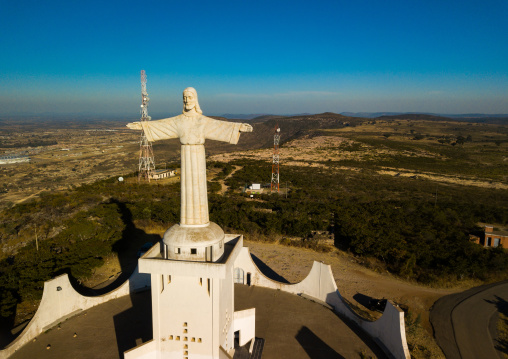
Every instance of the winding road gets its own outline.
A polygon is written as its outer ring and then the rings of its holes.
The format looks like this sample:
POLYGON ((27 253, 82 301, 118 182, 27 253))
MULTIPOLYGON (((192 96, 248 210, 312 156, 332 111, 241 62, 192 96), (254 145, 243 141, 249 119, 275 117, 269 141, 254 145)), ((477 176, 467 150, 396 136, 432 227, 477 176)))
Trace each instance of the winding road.
POLYGON ((478 287, 459 293, 440 298, 434 305, 430 313, 430 320, 433 327, 436 340, 448 359, 501 358, 500 354, 495 348, 495 340, 499 306, 505 305, 508 300, 508 280, 478 287))

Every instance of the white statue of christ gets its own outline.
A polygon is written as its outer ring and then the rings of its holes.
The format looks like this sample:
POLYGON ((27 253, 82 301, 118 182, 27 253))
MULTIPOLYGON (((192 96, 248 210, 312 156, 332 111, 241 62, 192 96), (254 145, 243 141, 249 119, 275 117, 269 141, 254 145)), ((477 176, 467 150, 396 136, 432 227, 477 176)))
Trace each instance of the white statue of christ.
POLYGON ((151 142, 165 139, 180 138, 181 146, 181 208, 180 227, 204 227, 209 225, 209 217, 207 193, 206 168, 204 141, 208 139, 237 144, 240 136, 240 132, 252 132, 252 126, 245 123, 236 123, 216 120, 203 115, 198 102, 197 92, 193 87, 187 87, 183 93, 183 114, 177 116, 156 121, 135 122, 127 124, 130 129, 139 130, 144 130, 147 138, 151 142))

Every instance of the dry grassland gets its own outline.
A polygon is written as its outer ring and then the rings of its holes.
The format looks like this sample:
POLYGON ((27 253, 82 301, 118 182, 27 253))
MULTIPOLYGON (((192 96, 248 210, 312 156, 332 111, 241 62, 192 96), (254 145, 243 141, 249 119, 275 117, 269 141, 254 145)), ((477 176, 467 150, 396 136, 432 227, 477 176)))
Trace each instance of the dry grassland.
MULTIPOLYGON (((280 147, 281 166, 299 166, 329 168, 357 171, 368 166, 381 175, 397 176, 419 178, 443 183, 501 189, 508 189, 508 173, 493 176, 489 172, 497 167, 508 167, 508 129, 503 133, 495 130, 498 126, 488 125, 422 121, 413 122, 401 120, 397 121, 375 121, 375 124, 367 123, 354 127, 330 130, 322 130, 285 143, 280 147), (443 163, 443 168, 448 164, 462 168, 443 171, 437 167, 433 170, 418 168, 418 161, 425 159, 432 159, 443 163), (457 139, 459 133, 472 136, 474 142, 462 145, 440 144, 437 139, 447 139, 451 143, 457 139), (485 167, 485 172, 479 174, 469 170, 478 165, 485 167), (415 161, 411 167, 404 162, 396 160, 406 158, 408 162, 415 161), (417 134, 425 134, 425 138, 418 140, 414 139, 417 134), (500 145, 495 144, 496 140, 505 141, 500 145), (462 161, 460 152, 464 152, 462 161), (391 160, 392 166, 386 166, 391 160)), ((256 159, 271 162, 274 149, 260 149, 249 151, 243 151, 214 155, 209 158, 222 163, 237 159, 256 159)))
MULTIPOLYGON (((15 153, 28 153, 31 159, 30 163, 23 163, 4 165, 0 165, 0 202, 3 207, 11 203, 20 203, 35 196, 44 191, 56 191, 63 190, 86 183, 92 183, 98 180, 135 172, 137 163, 137 154, 139 150, 138 133, 122 129, 100 129, 52 129, 43 132, 44 137, 55 141, 59 144, 32 148, 28 147, 4 150, 3 155, 15 153)), ((9 135, 9 141, 13 143, 23 142, 23 138, 39 135, 39 130, 9 135)))
MULTIPOLYGON (((508 164, 508 130, 500 130, 500 126, 451 122, 409 121, 402 120, 386 121, 375 120, 357 126, 331 130, 310 131, 300 137, 284 143, 280 148, 281 174, 284 166, 305 166, 329 168, 331 173, 337 169, 359 171, 367 168, 385 176, 401 176, 424 179, 444 183, 502 189, 508 189, 508 171, 503 170, 508 164), (451 146, 460 137, 472 136, 472 141, 451 146)), ((73 186, 136 171, 139 133, 117 127, 115 131, 59 129, 45 131, 46 136, 57 140, 59 144, 30 150, 31 163, 0 166, 0 196, 1 206, 17 203, 32 197, 43 191, 64 190, 73 186)), ((367 269, 363 261, 337 250, 323 253, 271 243, 256 242, 245 240, 252 253, 290 282, 299 282, 308 274, 314 260, 330 264, 340 292, 360 314, 373 318, 379 317, 379 313, 372 312, 358 301, 358 295, 376 298, 387 298, 408 306, 415 315, 421 315, 424 330, 408 331, 408 340, 412 345, 426 347, 433 357, 441 357, 442 353, 432 338, 428 315, 430 307, 441 296, 465 289, 480 283, 466 282, 449 289, 426 287, 398 279, 386 272, 367 269)), ((217 154, 209 151, 207 143, 207 151, 212 154, 208 160, 227 162, 236 159, 250 159, 272 161, 273 148, 217 154)), ((99 286, 118 275, 121 266, 113 253, 106 261, 84 284, 90 287, 99 286)), ((178 159, 178 145, 175 141, 171 146, 154 148, 155 155, 166 161, 178 159)), ((161 235, 167 228, 145 228, 140 224, 136 224, 146 232, 161 235)), ((412 353, 416 357, 425 357, 415 348, 412 353)), ((223 179, 221 193, 226 190, 223 179)), ((15 134, 9 140, 16 141, 15 134)), ((210 175, 216 174, 212 168, 210 175)))

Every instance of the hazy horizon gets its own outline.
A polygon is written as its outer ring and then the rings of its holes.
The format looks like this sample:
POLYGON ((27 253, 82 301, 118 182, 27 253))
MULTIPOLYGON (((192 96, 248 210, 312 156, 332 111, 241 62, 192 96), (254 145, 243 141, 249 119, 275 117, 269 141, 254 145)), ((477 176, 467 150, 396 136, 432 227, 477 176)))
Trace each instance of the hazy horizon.
POLYGON ((246 113, 396 112, 450 113, 455 114, 479 113, 508 114, 508 51, 507 2, 492 0, 481 6, 472 1, 426 2, 393 1, 386 3, 367 1, 359 3, 290 1, 248 3, 194 2, 191 8, 186 3, 88 2, 79 4, 62 1, 44 3, 32 1, 5 2, 0 17, 0 44, 3 55, 0 59, 0 116, 51 113, 65 115, 80 113, 138 117, 140 101, 140 69, 146 69, 150 99, 149 114, 174 114, 182 111, 181 93, 186 86, 197 88, 201 107, 205 114, 246 113))

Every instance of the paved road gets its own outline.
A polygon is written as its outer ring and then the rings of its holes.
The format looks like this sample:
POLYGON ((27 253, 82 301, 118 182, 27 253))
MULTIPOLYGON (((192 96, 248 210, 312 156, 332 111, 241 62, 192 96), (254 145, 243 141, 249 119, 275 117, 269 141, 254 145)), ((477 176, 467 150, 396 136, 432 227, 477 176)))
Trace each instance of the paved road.
POLYGON ((474 288, 463 292, 443 297, 436 302, 430 312, 430 320, 433 327, 436 340, 448 359, 491 358, 496 358, 500 357, 494 346, 497 319, 498 315, 498 306, 508 301, 508 281, 504 281, 474 288))

